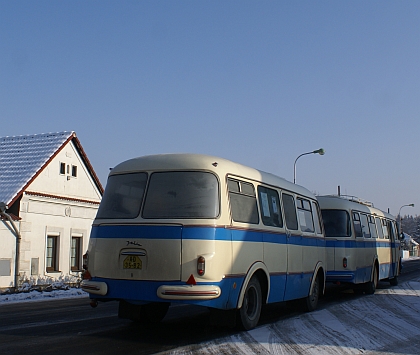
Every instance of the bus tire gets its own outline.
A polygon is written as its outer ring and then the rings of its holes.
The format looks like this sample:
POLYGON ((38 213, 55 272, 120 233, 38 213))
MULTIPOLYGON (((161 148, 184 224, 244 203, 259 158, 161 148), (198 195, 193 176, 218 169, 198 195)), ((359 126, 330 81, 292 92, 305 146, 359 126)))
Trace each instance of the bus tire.
POLYGON ((249 282, 246 288, 242 305, 238 312, 238 324, 241 328, 245 330, 249 330, 253 328, 258 324, 261 312, 262 304, 262 297, 261 286, 258 278, 254 275, 249 282))
POLYGON ((391 286, 397 286, 398 284, 398 276, 394 276, 396 277, 390 279, 389 281, 391 286))
POLYGON ((320 295, 320 281, 319 274, 317 274, 314 282, 308 295, 304 300, 305 300, 304 307, 305 305, 305 310, 309 312, 314 311, 317 307, 318 302, 320 295))
POLYGON ((375 264, 373 271, 372 280, 366 283, 365 286, 365 294, 366 294, 370 295, 375 293, 378 281, 378 273, 376 265, 375 264))

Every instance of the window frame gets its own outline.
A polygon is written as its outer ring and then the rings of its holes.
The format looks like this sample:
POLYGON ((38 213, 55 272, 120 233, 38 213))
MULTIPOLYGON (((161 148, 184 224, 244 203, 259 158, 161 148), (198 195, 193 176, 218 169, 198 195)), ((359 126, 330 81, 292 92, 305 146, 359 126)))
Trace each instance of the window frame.
POLYGON ((71 176, 75 178, 77 177, 77 172, 78 170, 77 165, 72 165, 71 170, 71 176))
POLYGON ((283 208, 285 223, 286 228, 290 231, 296 232, 299 231, 299 222, 297 217, 296 204, 295 196, 293 194, 286 192, 282 192, 281 200, 283 208), (293 209, 291 209, 291 204, 287 204, 287 209, 285 206, 285 202, 284 197, 290 198, 290 201, 294 202, 293 203, 293 209), (289 226, 289 221, 292 225, 289 226), (290 213, 290 212, 295 212, 291 214, 290 213))
POLYGON ((46 248, 45 269, 47 273, 59 272, 59 241, 60 235, 49 234, 47 235, 46 244, 46 248), (52 245, 50 248, 49 244, 49 240, 52 240, 52 245))
POLYGON ((315 233, 315 228, 312 208, 311 201, 308 199, 301 197, 298 196, 296 199, 297 204, 296 204, 298 216, 299 216, 298 221, 299 226, 301 231, 304 233, 315 233), (310 229, 304 230, 303 231, 303 226, 301 222, 302 220, 302 216, 304 219, 306 228, 310 229), (308 221, 312 225, 312 229, 311 230, 309 225, 308 227, 307 225, 308 221))
POLYGON ((282 213, 282 208, 279 196, 279 192, 275 189, 262 185, 258 185, 257 190, 260 219, 265 226, 277 228, 284 228, 284 223, 282 213), (276 225, 274 215, 276 214, 279 215, 277 219, 278 223, 276 225), (262 194, 265 194, 267 199, 265 200, 262 196, 262 194), (267 211, 269 215, 267 217, 266 213, 267 211), (277 211, 274 210, 276 207, 277 211), (271 196, 271 201, 269 200, 271 196))
POLYGON ((70 247, 70 271, 82 271, 82 252, 83 240, 83 236, 77 236, 73 235, 71 236, 70 247), (73 245, 73 241, 77 241, 75 246, 73 245))
MULTIPOLYGON (((227 182, 229 201, 229 205, 231 217, 234 222, 238 223, 242 223, 256 225, 260 224, 260 216, 258 208, 258 203, 256 194, 255 187, 251 182, 232 177, 227 177, 227 182), (248 200, 250 203, 246 202, 247 206, 250 207, 251 217, 256 219, 234 219, 239 216, 236 212, 236 204, 232 203, 233 201, 238 202, 238 197, 244 201, 248 200), (243 185, 248 187, 252 186, 253 193, 249 195, 249 192, 244 189, 243 185), (234 190, 230 188, 235 186, 239 188, 234 190)), ((239 204, 244 206, 244 203, 239 204)))
POLYGON ((363 231, 361 222, 360 213, 356 211, 351 211, 352 215, 352 218, 353 230, 355 238, 363 238, 363 231), (358 228, 356 226, 357 224, 358 228), (359 223, 354 223, 357 222, 359 223))
POLYGON ((332 208, 320 209, 323 217, 325 238, 352 238, 351 219, 348 209, 332 208), (341 217, 340 222, 345 219, 345 224, 341 223, 337 224, 337 223, 330 224, 329 222, 331 219, 329 214, 333 213, 335 214, 333 220, 336 221, 337 217, 341 217), (329 233, 331 228, 336 232, 332 233, 329 233), (338 233, 344 231, 345 229, 345 233, 338 233))
MULTIPOLYGON (((219 219, 221 212, 220 183, 219 176, 212 171, 202 170, 166 170, 164 171, 155 171, 149 174, 147 179, 146 188, 144 193, 140 210, 140 216, 145 220, 149 220, 172 219, 176 220, 183 219, 189 220, 190 219, 219 219), (165 174, 200 174, 203 176, 211 176, 217 184, 214 205, 211 205, 215 208, 214 213, 207 215, 166 215, 168 216, 152 214, 153 210, 149 204, 149 200, 153 192, 152 188, 155 182, 153 179, 159 175, 163 176, 165 174), (149 207, 150 209, 152 212, 149 211, 149 207)), ((200 212, 207 212, 206 210, 200 210, 200 212)), ((177 205, 179 206, 184 207, 181 205, 177 205)))

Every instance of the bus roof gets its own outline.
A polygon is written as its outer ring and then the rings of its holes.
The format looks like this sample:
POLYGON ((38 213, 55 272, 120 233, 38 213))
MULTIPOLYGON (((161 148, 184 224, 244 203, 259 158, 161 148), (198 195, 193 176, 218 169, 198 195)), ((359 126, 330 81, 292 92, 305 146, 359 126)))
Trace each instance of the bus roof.
POLYGON ((314 194, 302 186, 294 184, 288 180, 266 172, 262 171, 222 158, 213 156, 198 154, 161 154, 157 155, 149 155, 130 159, 119 164, 111 170, 109 176, 126 173, 131 173, 141 171, 194 170, 203 170, 212 171, 221 176, 231 175, 245 178, 256 181, 262 182, 266 184, 279 187, 286 190, 292 191, 304 196, 315 198, 314 194))
POLYGON ((355 210, 389 218, 395 220, 394 216, 388 213, 374 207, 372 203, 365 201, 353 196, 346 196, 328 195, 323 196, 317 196, 319 203, 321 209, 338 209, 355 210))

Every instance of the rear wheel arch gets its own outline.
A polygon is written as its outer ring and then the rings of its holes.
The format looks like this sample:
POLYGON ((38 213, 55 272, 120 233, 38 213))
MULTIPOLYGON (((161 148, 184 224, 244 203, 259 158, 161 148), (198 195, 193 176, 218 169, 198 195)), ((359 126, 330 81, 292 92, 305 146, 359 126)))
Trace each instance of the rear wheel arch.
POLYGON ((308 294, 304 299, 304 307, 306 311, 312 311, 316 309, 320 298, 324 293, 325 289, 325 271, 323 267, 322 262, 318 262, 317 266, 316 266, 312 277, 309 289, 308 294))
POLYGON ((322 262, 318 262, 315 268, 312 278, 310 286, 309 291, 311 290, 316 279, 317 276, 319 278, 320 286, 321 296, 325 293, 326 277, 326 273, 325 268, 322 262))
POLYGON ((241 308, 243 303, 245 291, 252 277, 255 276, 258 280, 260 284, 261 288, 263 303, 267 303, 268 298, 270 290, 270 282, 269 273, 267 268, 265 264, 261 262, 259 262, 252 265, 248 271, 243 283, 241 289, 238 299, 237 305, 237 309, 241 308))
POLYGON ((375 293, 378 281, 379 281, 379 264, 377 259, 374 260, 370 281, 364 284, 364 289, 365 293, 370 295, 375 293))

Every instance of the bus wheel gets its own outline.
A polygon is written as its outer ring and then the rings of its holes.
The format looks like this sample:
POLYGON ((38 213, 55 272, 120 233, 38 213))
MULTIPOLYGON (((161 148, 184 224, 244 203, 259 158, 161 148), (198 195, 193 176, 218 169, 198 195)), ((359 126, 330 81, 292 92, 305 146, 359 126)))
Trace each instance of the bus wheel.
POLYGON ((398 276, 395 276, 395 277, 389 280, 391 286, 397 286, 398 284, 398 276))
POLYGON ((320 294, 320 282, 318 274, 317 274, 316 278, 313 284, 309 294, 305 299, 305 309, 310 312, 316 309, 320 294))
POLYGON ((372 280, 366 283, 365 286, 365 293, 370 295, 375 293, 378 281, 378 274, 376 266, 374 266, 373 275, 372 280))
POLYGON ((161 322, 166 315, 168 311, 170 304, 169 302, 155 302, 157 303, 153 303, 147 304, 142 306, 142 313, 146 319, 144 319, 150 323, 157 323, 161 322))
POLYGON ((249 330, 255 327, 258 323, 260 317, 262 305, 262 296, 261 287, 257 277, 253 276, 247 286, 245 292, 242 306, 239 310, 238 315, 239 324, 243 330, 249 330))

